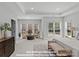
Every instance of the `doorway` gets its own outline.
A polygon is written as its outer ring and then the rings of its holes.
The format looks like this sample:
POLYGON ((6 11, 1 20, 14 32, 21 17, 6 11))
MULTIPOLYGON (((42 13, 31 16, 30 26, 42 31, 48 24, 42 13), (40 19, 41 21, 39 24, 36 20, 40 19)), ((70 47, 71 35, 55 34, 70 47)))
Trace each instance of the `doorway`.
POLYGON ((12 37, 15 37, 17 35, 15 34, 16 28, 16 24, 15 20, 11 19, 11 23, 12 33, 11 32, 12 37))
POLYGON ((40 38, 41 26, 41 20, 20 20, 19 23, 19 28, 20 32, 19 30, 21 37, 19 38, 23 39, 27 39, 28 37, 32 37, 30 38, 35 39, 40 38))

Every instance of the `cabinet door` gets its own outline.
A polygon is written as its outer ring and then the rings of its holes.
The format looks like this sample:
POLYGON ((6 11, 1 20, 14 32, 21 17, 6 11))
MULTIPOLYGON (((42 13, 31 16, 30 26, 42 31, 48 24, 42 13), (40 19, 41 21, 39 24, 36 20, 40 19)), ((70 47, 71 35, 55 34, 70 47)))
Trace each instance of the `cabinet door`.
POLYGON ((5 41, 5 48, 4 46, 5 50, 5 57, 6 57, 10 56, 11 52, 11 49, 12 43, 10 39, 9 39, 5 41))
POLYGON ((4 49, 2 48, 0 48, 0 57, 3 57, 4 55, 4 49))
POLYGON ((5 57, 9 57, 11 55, 12 51, 11 47, 7 46, 5 48, 5 57))
POLYGON ((14 38, 11 38, 5 41, 5 56, 8 57, 13 53, 14 49, 14 38))
POLYGON ((0 43, 0 57, 3 57, 4 55, 4 48, 2 43, 0 43))

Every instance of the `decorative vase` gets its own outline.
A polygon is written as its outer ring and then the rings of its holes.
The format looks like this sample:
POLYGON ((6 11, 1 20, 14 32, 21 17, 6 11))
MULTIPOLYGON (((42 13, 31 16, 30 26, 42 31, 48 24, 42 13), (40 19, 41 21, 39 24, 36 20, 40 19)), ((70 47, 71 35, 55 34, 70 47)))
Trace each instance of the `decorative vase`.
POLYGON ((11 36, 11 31, 8 31, 4 32, 4 38, 12 37, 11 36))
POLYGON ((6 36, 8 37, 11 37, 11 31, 7 31, 6 35, 7 34, 6 36))

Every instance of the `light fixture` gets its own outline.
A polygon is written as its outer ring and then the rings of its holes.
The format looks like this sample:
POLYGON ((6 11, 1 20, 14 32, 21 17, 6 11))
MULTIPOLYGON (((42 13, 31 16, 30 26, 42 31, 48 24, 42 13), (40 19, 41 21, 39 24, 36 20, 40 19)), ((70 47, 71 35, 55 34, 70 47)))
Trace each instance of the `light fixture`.
POLYGON ((61 8, 56 8, 56 11, 59 11, 60 9, 61 8))
POLYGON ((31 8, 31 10, 34 10, 34 8, 31 8))

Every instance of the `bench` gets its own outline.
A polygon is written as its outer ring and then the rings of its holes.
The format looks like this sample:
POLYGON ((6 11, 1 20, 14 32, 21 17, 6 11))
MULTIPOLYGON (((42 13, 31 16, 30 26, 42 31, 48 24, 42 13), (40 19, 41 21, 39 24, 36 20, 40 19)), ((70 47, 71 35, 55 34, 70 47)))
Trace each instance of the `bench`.
POLYGON ((62 49, 64 50, 59 50, 57 54, 56 55, 56 56, 61 57, 62 56, 63 57, 67 57, 65 56, 70 57, 72 56, 72 50, 70 49, 62 49))
POLYGON ((53 50, 57 57, 58 56, 71 56, 72 54, 72 50, 69 48, 61 46, 61 45, 54 41, 55 42, 48 42, 48 49, 49 49, 53 50))

